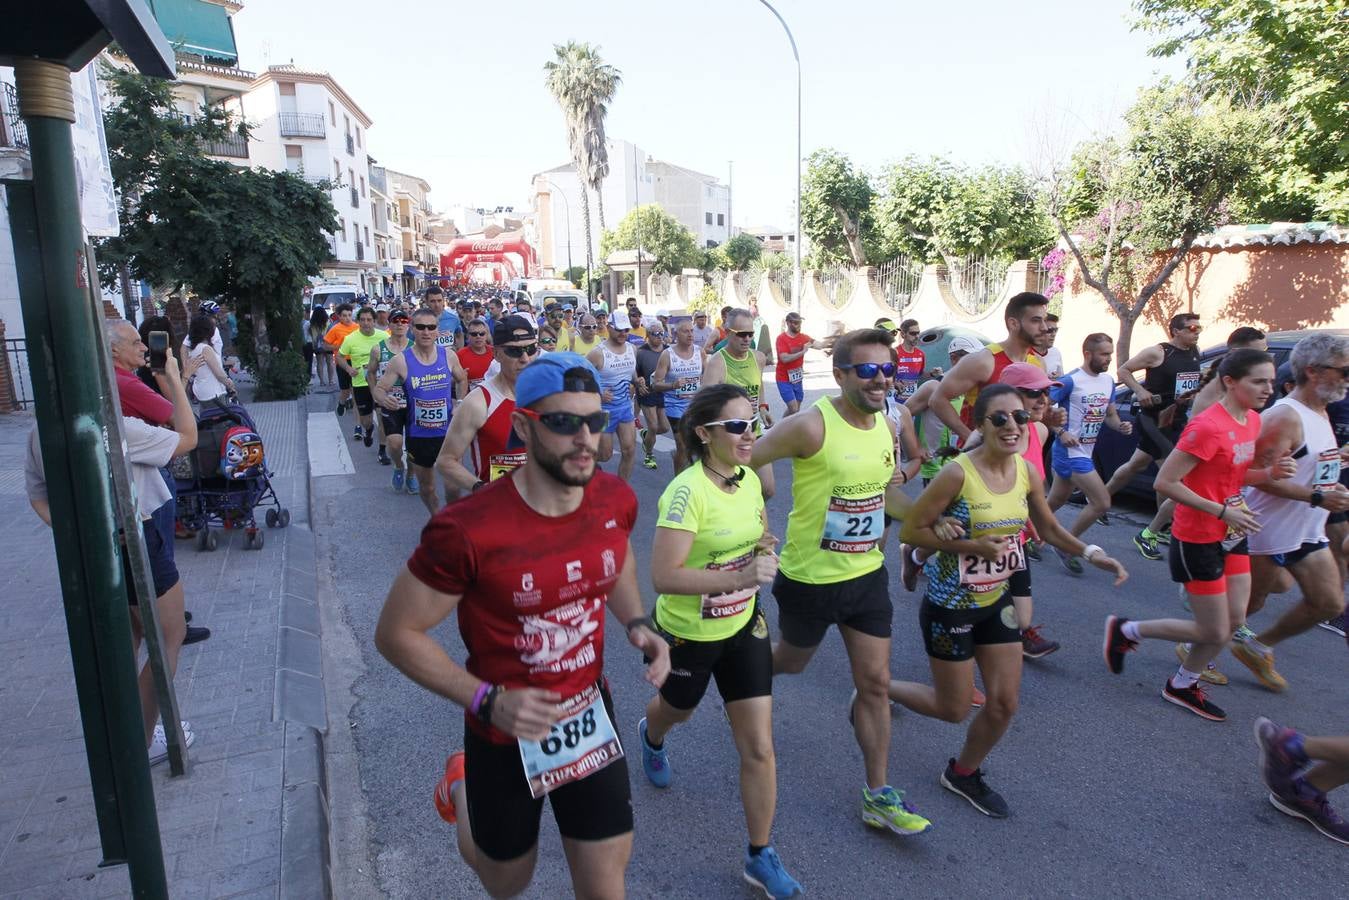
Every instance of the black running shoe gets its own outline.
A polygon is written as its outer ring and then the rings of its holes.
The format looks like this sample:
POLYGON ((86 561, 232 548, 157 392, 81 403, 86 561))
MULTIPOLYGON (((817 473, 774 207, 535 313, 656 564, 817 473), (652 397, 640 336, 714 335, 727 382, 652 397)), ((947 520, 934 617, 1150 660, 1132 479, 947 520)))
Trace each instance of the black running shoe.
POLYGON ((209 628, 190 625, 186 627, 185 635, 182 644, 184 646, 204 641, 210 638, 211 632, 209 628))
POLYGON ((343 401, 339 400, 336 407, 336 413, 339 417, 343 415, 345 411, 345 405, 343 401))
POLYGON ((1106 663, 1112 673, 1119 674, 1124 670, 1124 655, 1136 649, 1138 643, 1126 638, 1121 628, 1129 619, 1111 615, 1106 617, 1105 626, 1105 634, 1103 644, 1103 652, 1106 663))
POLYGON ((959 776, 954 769, 954 759, 950 759, 946 768, 939 779, 943 787, 963 797, 982 813, 993 818, 1005 818, 1009 816, 1009 808, 1005 800, 984 781, 982 770, 978 768, 969 776, 959 776))
POLYGON ((385 447, 381 446, 378 453, 378 460, 379 464, 387 466, 392 464, 392 460, 389 456, 385 447))
POLYGON ((363 434, 363 443, 366 448, 372 446, 374 437, 373 427, 363 434))
POLYGON ((1212 721, 1225 721, 1227 717, 1225 712, 1215 704, 1208 700, 1206 693, 1199 682, 1188 688, 1175 687, 1169 678, 1162 692, 1163 698, 1169 702, 1182 707, 1205 719, 1212 721))

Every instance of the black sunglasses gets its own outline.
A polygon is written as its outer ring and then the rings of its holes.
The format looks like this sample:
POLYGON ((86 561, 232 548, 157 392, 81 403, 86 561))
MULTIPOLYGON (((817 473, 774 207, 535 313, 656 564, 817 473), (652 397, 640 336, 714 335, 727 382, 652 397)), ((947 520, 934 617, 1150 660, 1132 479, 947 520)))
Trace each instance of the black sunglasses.
POLYGON ((563 436, 571 436, 577 434, 583 425, 593 434, 598 434, 604 431, 608 424, 609 414, 603 410, 585 415, 563 412, 538 413, 531 409, 518 407, 518 411, 544 425, 552 433, 563 436))
POLYGON ((469 337, 487 337, 487 331, 478 331, 476 332, 469 332, 469 337))
POLYGON ((721 426, 730 434, 736 435, 743 434, 752 424, 752 420, 748 419, 728 419, 726 420, 719 420, 706 423, 705 427, 721 426))
POLYGON ((754 337, 754 333, 751 329, 750 331, 736 331, 732 332, 733 336, 743 339, 751 339, 754 337))
POLYGON ((433 323, 429 324, 425 323, 414 323, 414 329, 420 331, 438 331, 438 324, 433 323))
MULTIPOLYGON (((987 415, 984 419, 996 428, 1002 428, 1008 423, 1009 417, 1008 413, 1001 411, 997 411, 987 415)), ((1013 410, 1010 414, 1010 419, 1019 425, 1026 425, 1030 420, 1030 414, 1023 409, 1013 410)))
POLYGON ((556 343, 556 339, 548 338, 541 338, 538 343, 543 346, 555 346, 557 342, 556 343))
POLYGON ((896 367, 892 361, 880 364, 874 363, 867 363, 838 366, 842 369, 853 369, 859 378, 865 380, 873 379, 879 373, 887 378, 891 378, 895 375, 896 367))
POLYGON ((498 348, 511 358, 518 359, 523 357, 536 355, 538 351, 538 344, 534 343, 522 347, 516 346, 501 346, 498 348))
POLYGON ((1039 399, 1048 395, 1047 389, 1037 389, 1017 388, 1018 393, 1022 396, 1028 399, 1039 399))

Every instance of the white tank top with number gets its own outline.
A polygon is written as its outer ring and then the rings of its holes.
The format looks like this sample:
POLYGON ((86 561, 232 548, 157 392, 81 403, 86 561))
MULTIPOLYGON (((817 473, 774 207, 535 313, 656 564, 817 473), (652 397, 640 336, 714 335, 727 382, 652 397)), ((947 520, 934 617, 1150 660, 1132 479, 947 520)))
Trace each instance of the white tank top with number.
POLYGON ((674 382, 682 382, 682 386, 666 394, 665 401, 667 414, 674 418, 681 418, 689 402, 699 389, 703 365, 703 356, 700 350, 695 346, 690 357, 686 359, 680 356, 673 346, 667 352, 670 359, 667 380, 674 382))
MULTIPOLYGON (((1259 555, 1269 555, 1294 551, 1304 544, 1326 541, 1325 525, 1329 514, 1324 508, 1313 507, 1301 500, 1292 500, 1272 495, 1252 486, 1245 489, 1245 499, 1260 524, 1260 531, 1247 537, 1250 552, 1259 555)), ((1339 481, 1340 457, 1333 429, 1325 413, 1318 413, 1291 397, 1284 397, 1274 405, 1292 408, 1301 419, 1304 445, 1293 450, 1297 471, 1289 483, 1327 491, 1335 490, 1339 481)))

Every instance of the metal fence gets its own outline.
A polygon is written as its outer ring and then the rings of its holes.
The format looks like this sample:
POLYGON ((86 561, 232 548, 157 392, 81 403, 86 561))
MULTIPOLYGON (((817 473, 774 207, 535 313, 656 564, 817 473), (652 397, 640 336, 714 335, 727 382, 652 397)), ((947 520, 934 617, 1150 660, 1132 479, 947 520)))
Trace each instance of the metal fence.
POLYGON ((28 357, 25 338, 4 338, 4 365, 9 369, 11 400, 15 408, 29 409, 34 404, 28 370, 28 357))
POLYGON ((922 279, 923 265, 921 261, 915 261, 906 255, 902 255, 877 267, 871 281, 887 304, 898 313, 903 313, 916 296, 922 279))
POLYGON ((944 277, 956 301, 965 311, 976 315, 984 313, 998 301, 1005 284, 1007 271, 1010 265, 1008 261, 985 257, 952 260, 953 264, 944 268, 944 277))
POLYGON ((842 307, 849 299, 853 290, 853 268, 838 266, 820 272, 819 277, 829 302, 836 308, 842 307))

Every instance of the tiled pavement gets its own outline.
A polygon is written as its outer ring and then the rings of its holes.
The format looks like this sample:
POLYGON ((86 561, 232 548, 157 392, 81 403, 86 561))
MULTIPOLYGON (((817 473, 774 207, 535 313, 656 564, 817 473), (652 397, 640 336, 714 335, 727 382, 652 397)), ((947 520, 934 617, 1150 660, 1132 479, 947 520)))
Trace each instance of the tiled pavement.
MULTIPOLYGON (((250 404, 266 444, 276 490, 293 517, 289 529, 268 529, 262 550, 245 550, 242 532, 223 532, 215 553, 199 553, 189 541, 177 542, 176 555, 195 623, 211 627, 211 639, 183 650, 175 683, 180 709, 197 734, 188 777, 174 779, 165 763, 152 770, 166 868, 172 897, 320 897, 328 893, 326 816, 320 728, 324 723, 319 665, 313 535, 308 530, 307 460, 303 403, 250 404)), ((23 492, 22 460, 32 415, 0 416, 0 544, 8 590, 0 604, 0 779, 0 898, 127 897, 130 882, 124 865, 99 870, 100 851, 50 531, 31 512, 23 492)))

